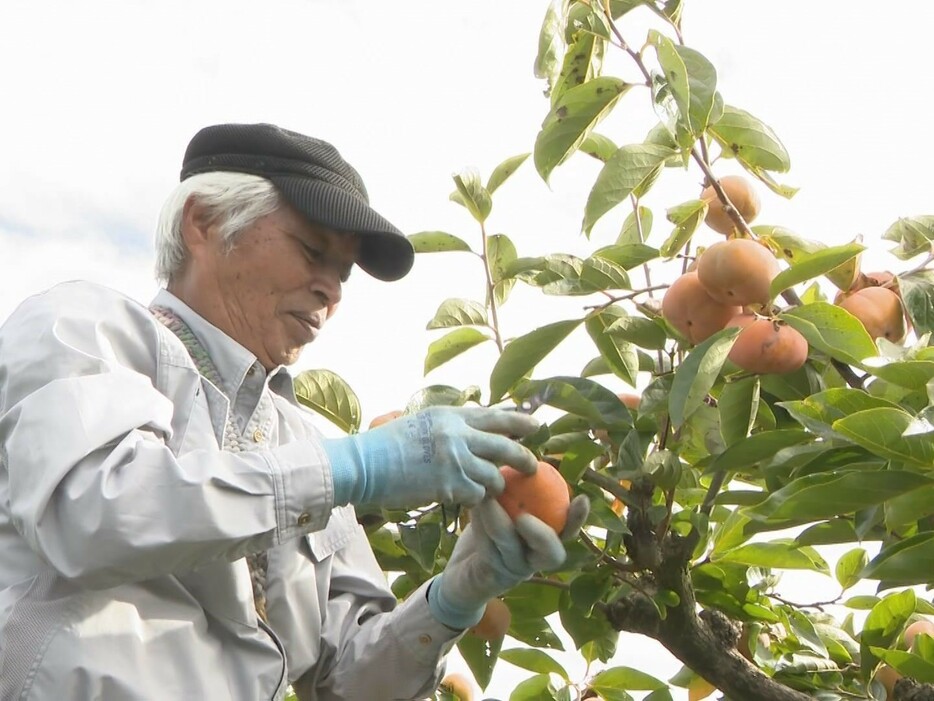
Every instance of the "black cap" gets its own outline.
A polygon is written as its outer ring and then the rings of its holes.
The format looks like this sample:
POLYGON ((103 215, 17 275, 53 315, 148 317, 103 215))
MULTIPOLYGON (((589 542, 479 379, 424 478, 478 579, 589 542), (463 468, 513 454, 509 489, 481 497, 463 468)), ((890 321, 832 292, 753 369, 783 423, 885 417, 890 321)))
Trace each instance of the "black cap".
POLYGON ((408 273, 414 261, 414 249, 403 233, 369 206, 369 199, 361 177, 329 143, 269 124, 223 124, 204 128, 193 137, 185 153, 181 175, 181 181, 195 174, 214 171, 233 171, 258 175, 272 182, 284 199, 310 220, 336 230, 359 234, 361 244, 357 264, 375 278, 386 281, 398 280, 408 273))

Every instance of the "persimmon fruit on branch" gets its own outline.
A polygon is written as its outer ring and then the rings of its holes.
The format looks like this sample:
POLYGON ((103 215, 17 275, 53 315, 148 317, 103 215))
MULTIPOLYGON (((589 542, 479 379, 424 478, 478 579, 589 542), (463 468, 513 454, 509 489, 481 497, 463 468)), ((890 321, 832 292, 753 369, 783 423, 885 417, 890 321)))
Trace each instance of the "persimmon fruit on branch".
MULTIPOLYGON (((726 175, 719 179, 719 183, 732 205, 747 224, 752 223, 758 216, 761 210, 761 201, 759 196, 749 179, 743 176, 735 175, 726 175)), ((726 209, 727 205, 719 197, 713 185, 709 185, 702 190, 701 199, 708 203, 708 210, 704 221, 711 229, 725 235, 732 235, 737 229, 735 222, 726 209)))

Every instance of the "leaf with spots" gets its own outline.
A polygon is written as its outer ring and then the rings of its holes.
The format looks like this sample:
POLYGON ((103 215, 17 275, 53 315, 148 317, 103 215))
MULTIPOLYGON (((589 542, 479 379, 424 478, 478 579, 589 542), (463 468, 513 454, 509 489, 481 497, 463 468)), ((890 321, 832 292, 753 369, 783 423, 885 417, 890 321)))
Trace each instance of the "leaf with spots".
POLYGON ((357 396, 346 381, 334 372, 324 369, 315 369, 302 372, 294 378, 293 385, 297 400, 303 405, 322 415, 346 433, 355 433, 359 430, 362 414, 361 407, 357 396))

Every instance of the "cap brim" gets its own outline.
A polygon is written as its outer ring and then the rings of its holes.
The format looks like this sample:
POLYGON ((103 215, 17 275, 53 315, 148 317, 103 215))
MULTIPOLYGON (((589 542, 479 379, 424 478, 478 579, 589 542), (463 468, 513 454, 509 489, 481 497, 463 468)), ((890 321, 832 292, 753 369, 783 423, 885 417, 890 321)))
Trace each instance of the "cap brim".
POLYGON ((360 268, 379 280, 394 281, 402 278, 410 271, 414 262, 414 248, 402 232, 375 211, 362 199, 329 183, 299 176, 281 175, 267 175, 268 179, 275 185, 283 197, 310 220, 336 230, 357 233, 360 238, 360 249, 357 262, 360 268))

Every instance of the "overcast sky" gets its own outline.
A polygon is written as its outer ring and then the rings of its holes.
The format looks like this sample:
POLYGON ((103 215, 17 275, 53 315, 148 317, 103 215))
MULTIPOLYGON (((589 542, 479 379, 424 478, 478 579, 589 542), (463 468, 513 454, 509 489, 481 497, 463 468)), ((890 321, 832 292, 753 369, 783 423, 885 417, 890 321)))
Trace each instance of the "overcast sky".
MULTIPOLYGON (((2 0, 0 18, 0 321, 25 297, 64 279, 91 278, 147 303, 156 289, 152 276, 152 232, 162 200, 176 181, 185 144, 202 125, 227 121, 268 121, 329 140, 362 173, 375 207, 407 233, 442 229, 479 243, 473 221, 449 199, 452 173, 473 165, 485 176, 505 157, 530 150, 548 105, 531 71, 546 3, 538 0, 474 0, 470 2, 330 0, 243 2, 2 0)), ((808 237, 839 244, 861 235, 873 246, 873 264, 890 263, 875 240, 900 216, 934 213, 934 142, 930 137, 932 55, 928 44, 934 6, 922 1, 863 5, 806 1, 686 0, 684 39, 714 62, 725 102, 748 110, 773 127, 792 155, 792 171, 781 180, 802 190, 788 202, 762 189, 762 223, 782 224, 808 237)), ((480 350, 424 377, 421 371, 427 343, 438 335, 423 330, 443 297, 484 298, 479 266, 473 258, 450 254, 420 257, 411 276, 396 284, 377 283, 358 270, 347 287, 340 312, 297 368, 327 367, 346 377, 362 400, 365 419, 403 405, 414 389, 435 382, 485 385, 493 355, 480 350)), ((579 233, 583 204, 600 165, 583 155, 556 170, 549 189, 527 163, 496 195, 489 233, 508 233, 524 256, 560 251, 581 252, 613 241, 625 212, 620 208, 600 221, 589 244, 579 233)), ((501 316, 506 335, 520 335, 540 323, 580 314, 581 299, 562 302, 520 288, 501 316)), ((641 140, 652 121, 644 94, 632 91, 601 130, 620 144, 641 140)), ((664 208, 698 194, 700 174, 667 172, 646 203, 655 209, 657 246, 665 235, 664 208)), ((643 644, 621 644, 621 661, 667 677, 678 667, 643 644)), ((571 345, 541 371, 577 372, 593 353, 571 345)), ((648 17, 638 12, 620 27, 634 47, 644 42, 648 17)), ((486 695, 506 698, 516 679, 504 664, 486 695)), ((824 584, 796 577, 805 597, 824 584)), ((634 77, 631 65, 614 58, 612 65, 623 77, 634 77)), ((737 172, 734 162, 722 162, 716 173, 737 172)))

